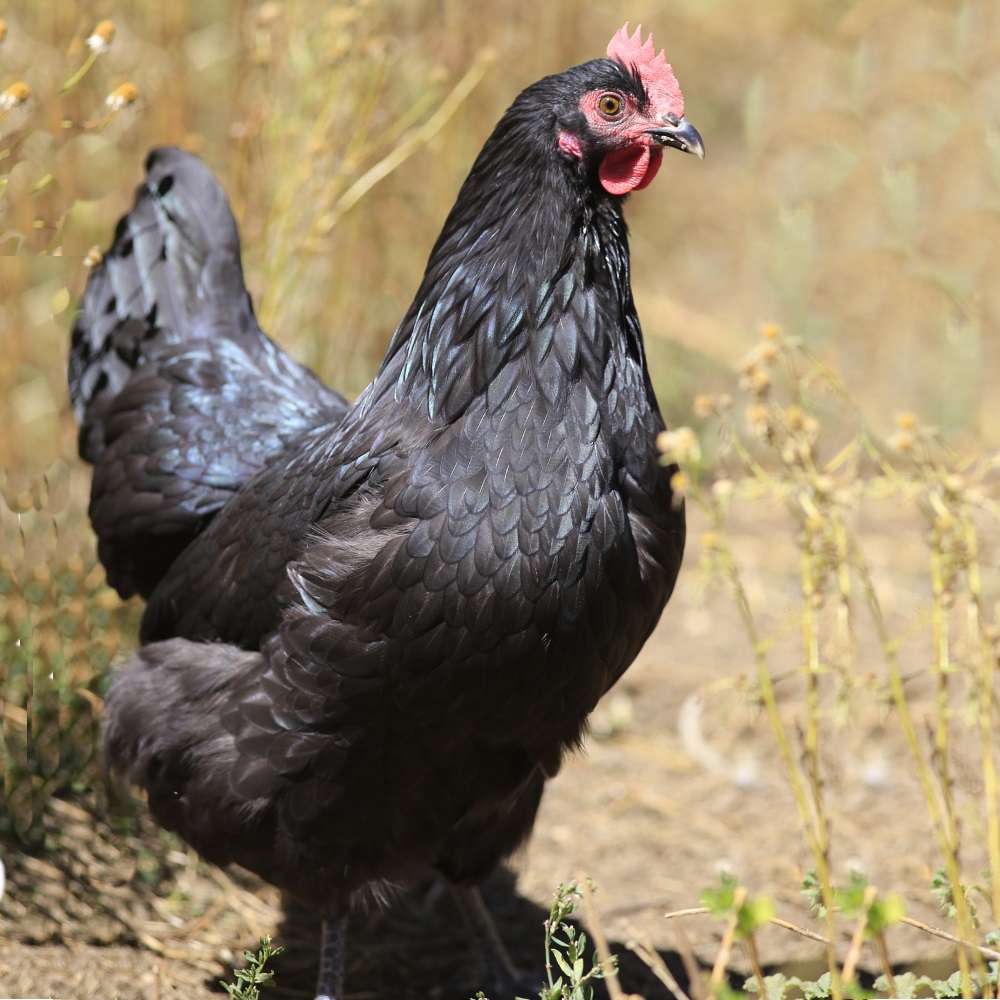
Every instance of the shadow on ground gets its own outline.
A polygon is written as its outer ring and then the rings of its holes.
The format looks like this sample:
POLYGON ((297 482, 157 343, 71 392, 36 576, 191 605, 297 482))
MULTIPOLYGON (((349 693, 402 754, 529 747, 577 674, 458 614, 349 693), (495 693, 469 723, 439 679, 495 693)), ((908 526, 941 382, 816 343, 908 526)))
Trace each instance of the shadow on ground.
MULTIPOLYGON (((482 986, 476 983, 470 940, 451 899, 439 882, 430 881, 400 898, 386 912, 354 915, 350 921, 345 991, 349 998, 392 998, 396 1000, 470 1000, 482 986)), ((521 995, 536 998, 544 980, 544 924, 549 912, 518 892, 513 874, 501 869, 483 887, 483 893, 517 968, 538 975, 537 985, 521 995)), ((286 950, 272 962, 276 985, 271 996, 312 997, 319 950, 319 922, 312 913, 291 902, 274 937, 286 950)), ((649 968, 619 941, 611 941, 611 950, 619 956, 619 979, 626 992, 655 996, 665 991, 649 968)), ((687 976, 679 954, 664 951, 659 954, 682 987, 687 988, 687 976)), ((605 997, 606 989, 598 982, 595 995, 605 997)), ((741 986, 744 977, 735 976, 732 985, 741 986)))

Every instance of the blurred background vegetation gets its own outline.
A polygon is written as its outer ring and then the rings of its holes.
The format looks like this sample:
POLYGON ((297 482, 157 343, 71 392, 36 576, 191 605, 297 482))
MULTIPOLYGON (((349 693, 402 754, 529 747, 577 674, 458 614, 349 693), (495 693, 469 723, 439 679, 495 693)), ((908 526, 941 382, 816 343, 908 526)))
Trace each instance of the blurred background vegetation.
POLYGON ((129 206, 149 147, 174 142, 202 154, 229 191, 243 236, 247 276, 264 328, 293 354, 351 397, 368 382, 418 283, 427 254, 469 166, 500 114, 521 88, 546 74, 600 54, 626 18, 654 31, 684 89, 688 116, 706 140, 706 161, 671 155, 655 184, 630 203, 635 293, 647 340, 651 372, 669 423, 687 423, 695 395, 731 389, 733 366, 754 345, 761 321, 777 321, 841 376, 875 435, 887 434, 901 411, 914 411, 967 452, 1000 445, 1000 106, 1000 6, 993 0, 684 0, 523 2, 252 0, 8 0, 0 10, 0 666, 5 804, 0 807, 0 834, 45 841, 39 818, 54 792, 73 785, 90 795, 100 703, 111 659, 133 640, 137 610, 106 590, 85 519, 88 472, 78 464, 63 372, 74 304, 86 281, 88 254, 109 244, 114 223, 129 206))
POLYGON ((201 153, 223 180, 241 222, 249 281, 266 330, 349 395, 365 385, 417 284, 431 243, 477 150, 514 94, 538 77, 599 54, 626 17, 654 29, 684 88, 688 112, 707 140, 706 162, 673 156, 657 185, 630 205, 637 298, 650 346, 651 367, 666 410, 685 410, 693 390, 720 386, 762 320, 776 320, 837 366, 871 420, 890 427, 895 409, 913 410, 954 434, 985 443, 1000 441, 1000 409, 991 404, 1000 366, 1000 10, 991 0, 771 0, 765 5, 722 0, 628 3, 439 3, 204 0, 174 3, 34 0, 5 6, 6 36, 0 55, 1 112, 0 290, 0 465, 29 475, 66 456, 63 366, 66 327, 87 273, 82 260, 91 247, 107 245, 114 222, 129 205, 146 150, 157 143, 180 143, 201 153), (363 196, 354 185, 401 142, 412 156, 363 196), (92 53, 86 41, 105 18, 113 22, 114 37, 76 86, 62 88, 92 53), (457 86, 477 84, 448 120, 428 123, 457 86))

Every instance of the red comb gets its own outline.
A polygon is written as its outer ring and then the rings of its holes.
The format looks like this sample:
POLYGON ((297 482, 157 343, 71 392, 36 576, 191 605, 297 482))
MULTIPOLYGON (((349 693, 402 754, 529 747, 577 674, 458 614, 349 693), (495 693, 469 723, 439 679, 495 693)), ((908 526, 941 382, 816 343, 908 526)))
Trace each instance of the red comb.
POLYGON ((614 35, 607 49, 608 58, 615 60, 630 68, 634 66, 638 71, 655 110, 683 117, 684 103, 680 87, 662 50, 656 55, 652 33, 643 45, 640 24, 633 35, 629 36, 629 26, 628 22, 614 35))

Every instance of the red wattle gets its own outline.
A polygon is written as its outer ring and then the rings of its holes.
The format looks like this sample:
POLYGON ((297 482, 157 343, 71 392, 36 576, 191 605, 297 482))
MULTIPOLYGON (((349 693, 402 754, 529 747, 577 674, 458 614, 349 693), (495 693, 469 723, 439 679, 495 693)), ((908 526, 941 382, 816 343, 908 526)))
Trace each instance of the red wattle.
POLYGON ((656 147, 650 149, 650 157, 647 169, 642 179, 636 186, 635 190, 640 190, 646 187, 653 180, 660 168, 662 162, 663 148, 656 147))
POLYGON ((643 143, 635 143, 607 154, 601 162, 598 173, 603 187, 611 194, 622 195, 644 187, 652 180, 660 166, 661 150, 655 150, 655 155, 651 155, 650 147, 643 143))

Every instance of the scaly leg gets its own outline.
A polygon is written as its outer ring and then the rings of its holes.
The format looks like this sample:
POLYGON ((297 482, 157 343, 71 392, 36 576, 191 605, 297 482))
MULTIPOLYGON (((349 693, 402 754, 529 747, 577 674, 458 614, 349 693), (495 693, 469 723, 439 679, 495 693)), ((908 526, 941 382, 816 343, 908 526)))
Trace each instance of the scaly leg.
POLYGON ((320 965, 316 993, 316 1000, 344 1000, 344 980, 343 957, 346 934, 346 918, 341 917, 332 920, 322 919, 320 965))
POLYGON ((479 890, 475 886, 457 885, 445 880, 474 942, 480 967, 478 972, 485 979, 481 984, 489 997, 513 997, 516 990, 523 988, 522 979, 514 965, 479 890))

